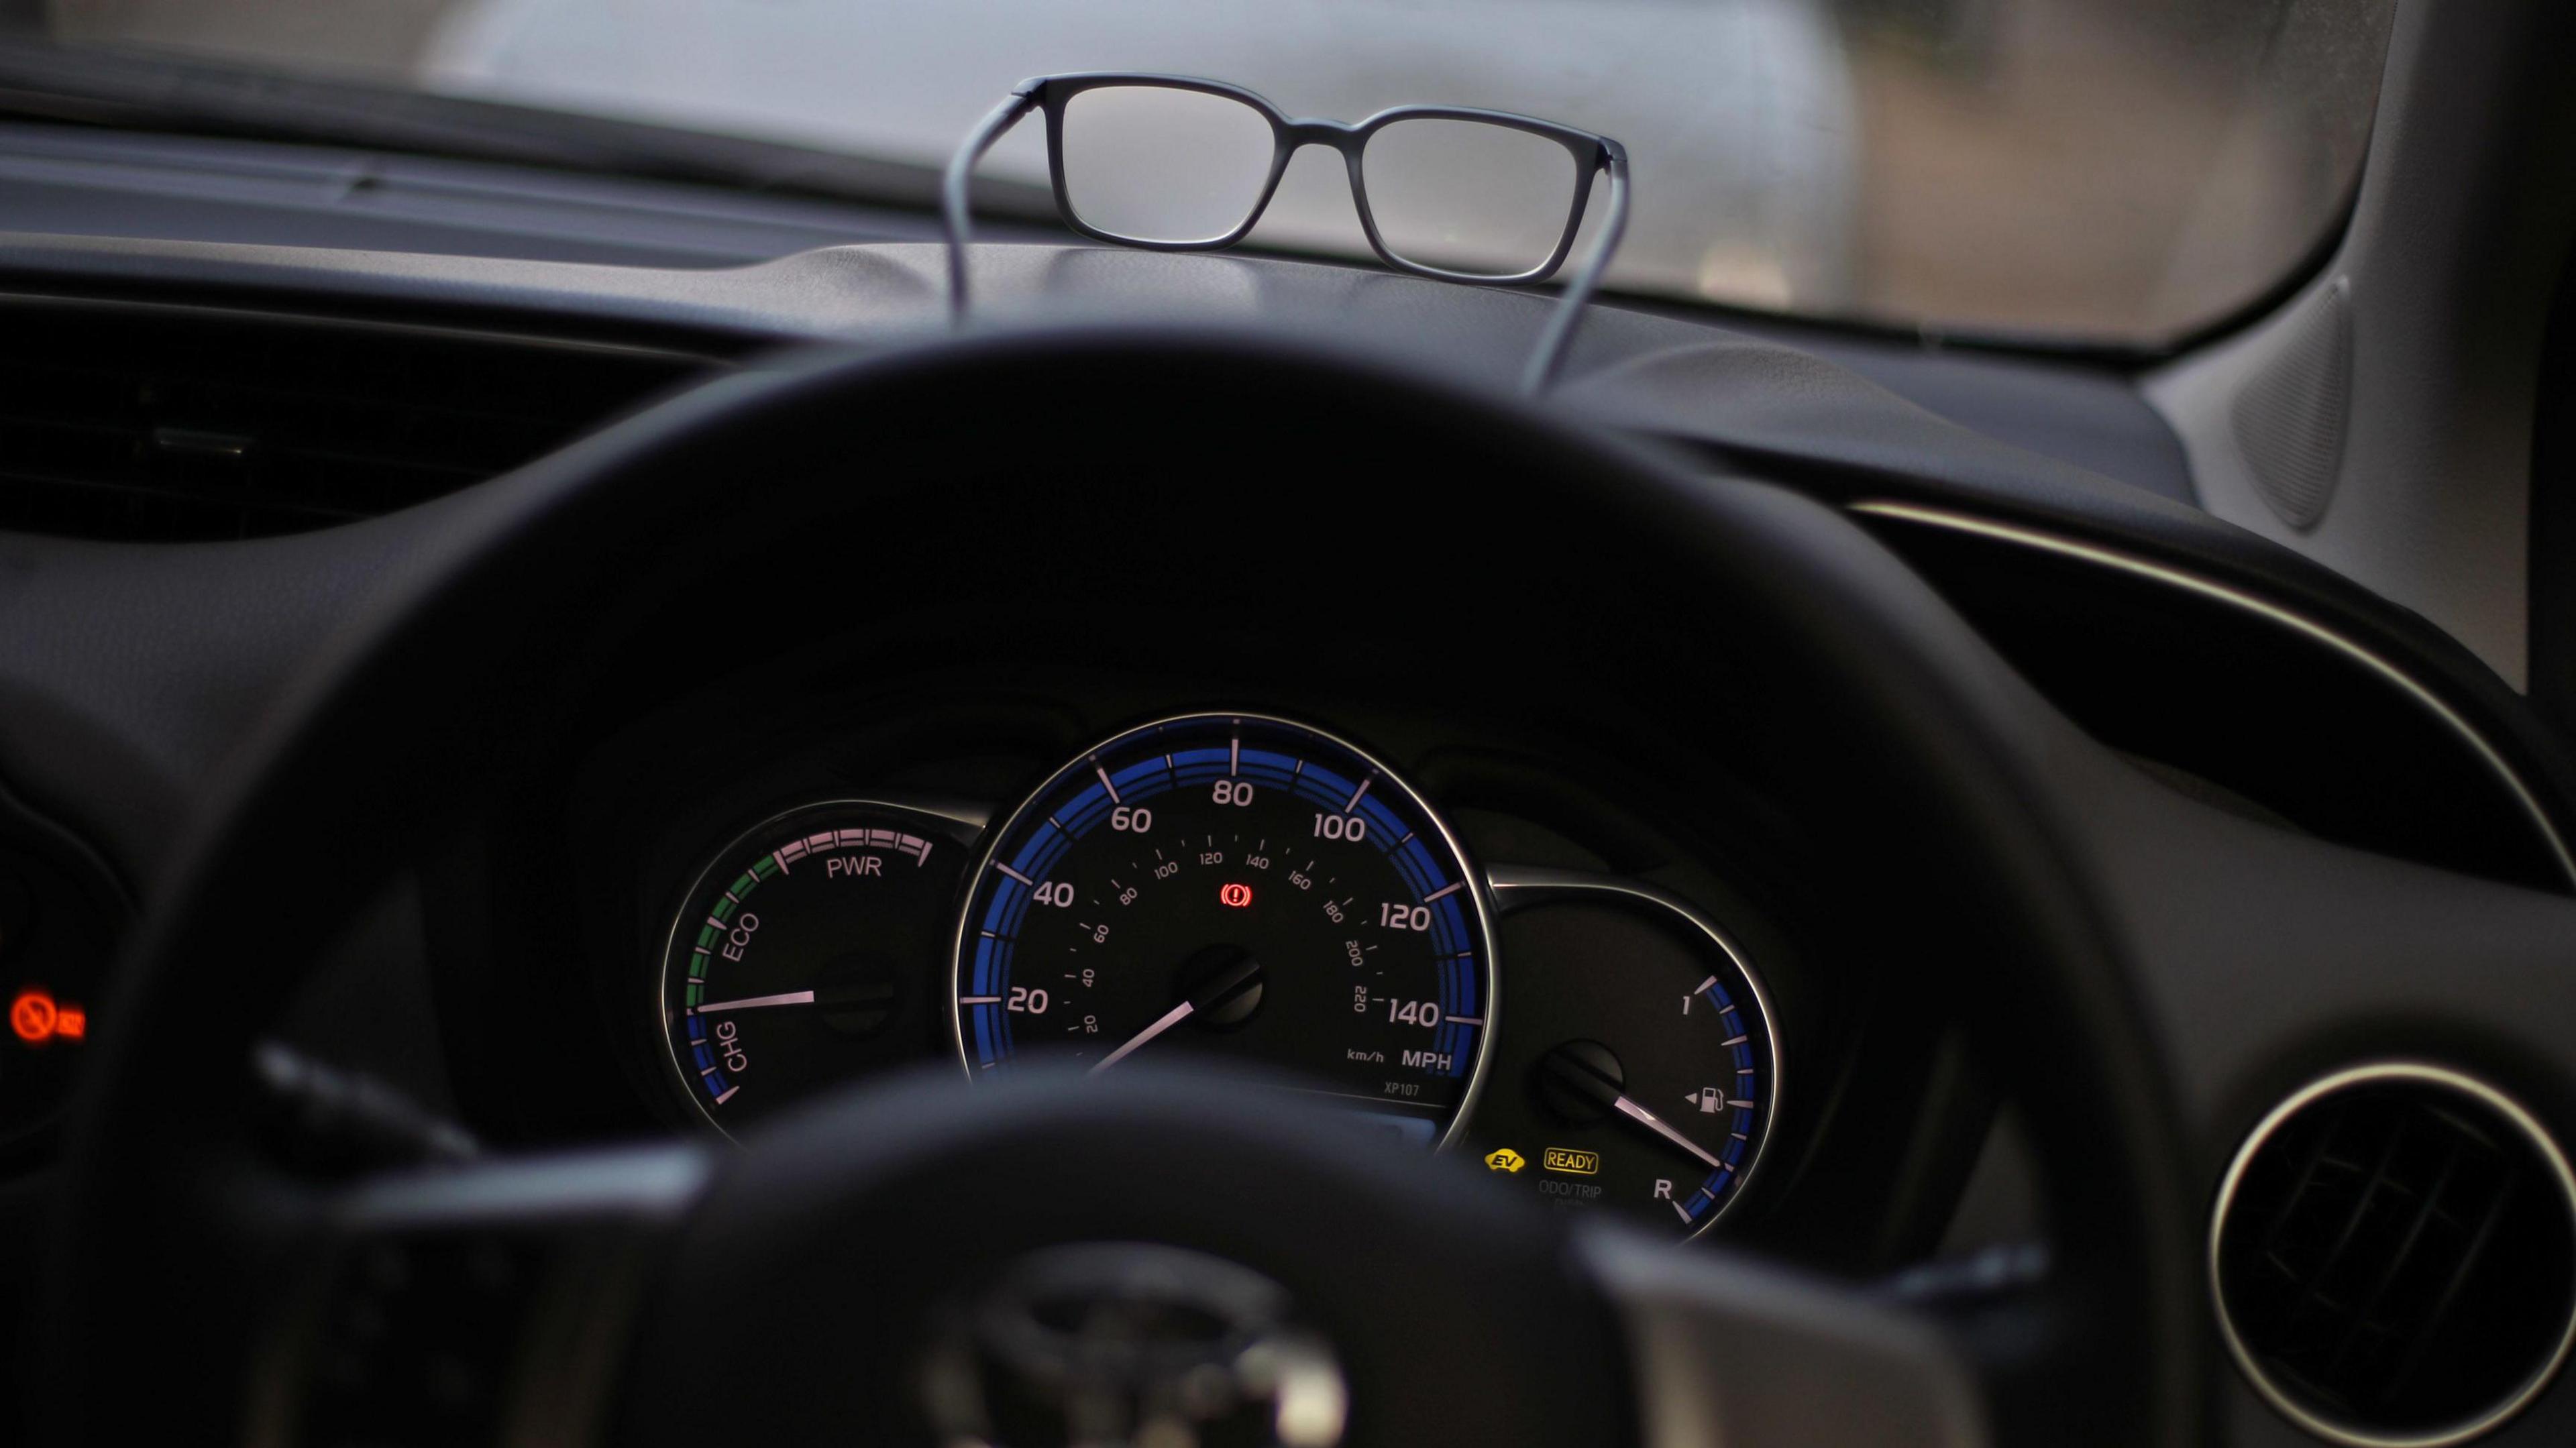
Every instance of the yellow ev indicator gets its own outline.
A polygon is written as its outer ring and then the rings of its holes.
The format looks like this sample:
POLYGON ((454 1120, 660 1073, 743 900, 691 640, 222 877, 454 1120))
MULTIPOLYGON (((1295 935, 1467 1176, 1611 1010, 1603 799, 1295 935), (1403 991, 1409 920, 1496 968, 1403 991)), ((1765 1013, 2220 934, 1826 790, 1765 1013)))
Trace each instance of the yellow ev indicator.
POLYGON ((1517 1173, 1527 1164, 1525 1158, 1508 1148, 1499 1148, 1484 1157, 1485 1164, 1492 1170, 1508 1173, 1517 1173))
POLYGON ((1550 1171, 1581 1175, 1591 1175, 1599 1172, 1601 1159, 1597 1152, 1564 1148, 1547 1148, 1543 1154, 1543 1166, 1550 1171))

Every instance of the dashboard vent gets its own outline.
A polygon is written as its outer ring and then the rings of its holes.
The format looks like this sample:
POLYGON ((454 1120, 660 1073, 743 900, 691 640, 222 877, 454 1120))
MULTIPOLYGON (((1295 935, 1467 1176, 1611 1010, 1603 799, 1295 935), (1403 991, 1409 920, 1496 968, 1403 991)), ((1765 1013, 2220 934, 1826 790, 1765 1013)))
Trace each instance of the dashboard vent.
POLYGON ((660 350, 448 329, 179 306, 0 297, 0 528, 88 538, 169 541, 231 539, 301 531, 393 511, 459 489, 535 458, 656 393, 720 365, 707 358, 660 350))
POLYGON ((2477 1435, 2519 1410, 2556 1373, 2576 1326, 2576 1184, 2560 1151, 2526 1112, 2493 1089, 2440 1067, 2385 1062, 2332 1075, 2292 1096, 2252 1132, 2221 1188, 2213 1229, 2211 1272, 2230 1348, 2264 1397, 2313 1432, 2346 1443, 2452 1443, 2477 1435))

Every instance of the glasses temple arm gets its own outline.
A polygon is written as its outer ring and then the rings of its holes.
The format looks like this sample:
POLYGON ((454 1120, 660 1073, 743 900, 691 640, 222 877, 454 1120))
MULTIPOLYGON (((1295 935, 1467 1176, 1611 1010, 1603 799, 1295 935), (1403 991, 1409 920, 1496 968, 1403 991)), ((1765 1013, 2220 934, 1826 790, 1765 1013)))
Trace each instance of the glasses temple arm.
POLYGON ((942 228, 947 252, 950 313, 953 324, 963 324, 968 311, 968 246, 970 234, 970 186, 973 169, 982 156, 1039 103, 1030 89, 1017 90, 983 119, 950 158, 943 175, 941 197, 942 228))
POLYGON ((1525 396, 1543 396, 1553 385, 1590 299, 1598 290, 1610 260, 1623 237, 1628 213, 1628 168, 1624 150, 1613 145, 1607 151, 1605 167, 1608 174, 1607 218, 1573 278, 1567 283, 1526 364, 1520 387, 1525 396))

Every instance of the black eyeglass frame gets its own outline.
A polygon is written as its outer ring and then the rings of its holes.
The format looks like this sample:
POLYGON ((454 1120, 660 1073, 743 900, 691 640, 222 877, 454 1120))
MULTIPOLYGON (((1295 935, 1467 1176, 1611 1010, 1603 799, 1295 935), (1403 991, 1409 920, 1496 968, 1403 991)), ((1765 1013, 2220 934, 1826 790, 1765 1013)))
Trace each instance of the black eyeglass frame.
POLYGON ((1615 142, 1575 128, 1515 114, 1473 108, 1413 105, 1385 109, 1353 125, 1326 119, 1288 117, 1256 92, 1229 83, 1193 78, 1117 73, 1089 73, 1039 78, 1024 92, 1046 116, 1053 195, 1069 226, 1094 239, 1161 251, 1217 250, 1241 242, 1266 211, 1296 152, 1316 144, 1336 150, 1343 157, 1362 227, 1379 258, 1397 269, 1440 280, 1503 285, 1535 283, 1551 277, 1571 254, 1596 176, 1624 158, 1615 142), (1068 189, 1063 162, 1063 123, 1069 102, 1087 91, 1117 87, 1145 87, 1201 93, 1240 102, 1262 115, 1271 127, 1275 146, 1267 176, 1247 215, 1234 229, 1218 237, 1178 242, 1121 235, 1086 222, 1068 189), (1576 166, 1576 179, 1566 203, 1567 223, 1544 263, 1517 273, 1463 272, 1410 259, 1391 249, 1379 230, 1367 192, 1364 157, 1369 140, 1392 123, 1418 120, 1449 120, 1494 125, 1542 137, 1564 147, 1576 166))
POLYGON ((1080 235, 1116 245, 1168 252, 1214 251, 1237 244, 1259 223, 1295 154, 1309 145, 1324 145, 1342 155, 1364 234, 1380 261, 1403 273, 1469 285, 1525 285, 1546 281, 1564 267, 1586 218, 1596 179, 1608 176, 1607 216, 1590 254, 1565 288, 1559 309, 1541 335, 1524 378, 1524 390, 1540 393, 1549 385, 1584 304, 1595 291, 1626 228, 1629 161, 1624 147, 1609 137, 1529 116, 1475 108, 1409 104, 1382 110, 1356 123, 1289 116, 1255 91, 1220 80, 1158 73, 1084 72, 1031 78, 1014 87, 1008 98, 979 124, 949 162, 943 185, 943 217, 948 235, 952 313, 962 322, 967 311, 968 187, 975 162, 1033 109, 1045 114, 1052 193, 1062 220, 1080 235), (1069 102, 1086 91, 1117 87, 1180 89, 1246 104, 1269 122, 1275 144, 1267 177, 1246 216, 1230 232, 1211 238, 1176 241, 1122 235, 1085 222, 1068 191, 1064 163, 1064 119, 1069 102), (1391 124, 1412 120, 1450 120, 1499 126, 1551 140, 1567 149, 1577 168, 1565 225, 1548 259, 1534 268, 1510 274, 1459 271, 1405 258, 1386 244, 1368 200, 1364 160, 1368 141, 1391 124))

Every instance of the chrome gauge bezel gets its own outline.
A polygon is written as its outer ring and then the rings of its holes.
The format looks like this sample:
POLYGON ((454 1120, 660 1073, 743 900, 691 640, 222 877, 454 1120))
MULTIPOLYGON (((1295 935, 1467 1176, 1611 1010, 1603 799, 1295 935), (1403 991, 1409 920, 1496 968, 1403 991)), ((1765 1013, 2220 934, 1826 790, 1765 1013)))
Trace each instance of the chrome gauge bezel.
POLYGON ((1248 710, 1194 710, 1145 720, 1104 736, 1048 773, 997 825, 986 831, 983 844, 961 884, 947 971, 947 1030, 954 1059, 970 1082, 977 1077, 957 1012, 975 904, 1003 843, 1013 839, 1068 777, 1096 762, 1103 752, 1152 731, 1211 723, 1250 724, 1308 734, 1366 764, 1379 789, 1392 787, 1436 836, 1456 865, 1471 910, 1481 963, 1482 1017, 1473 1064, 1458 1102, 1431 1149, 1443 1153, 1460 1140, 1483 1092, 1501 1022, 1496 911, 1487 873, 1463 844, 1448 820, 1406 777, 1375 754, 1336 732, 1299 718, 1248 710))
POLYGON ((1717 948, 1744 979, 1764 1028, 1768 1071, 1759 1139, 1727 1196, 1704 1222, 1675 1240, 1676 1245, 1697 1241, 1731 1213, 1743 1199, 1769 1153, 1785 1091, 1785 1051, 1778 1017, 1764 980, 1747 953, 1724 928, 1695 905, 1670 892, 1634 878, 1537 867, 1495 866, 1484 877, 1501 915, 1565 899, 1604 895, 1658 909, 1680 919, 1717 948))
MULTIPOLYGON (((985 818, 917 803, 874 797, 829 797, 799 803, 780 810, 737 832, 706 856, 673 903, 654 975, 649 1017, 658 1040, 666 1085, 688 1104, 695 1117, 728 1141, 739 1141, 700 1097, 673 1043, 673 1023, 668 1013, 672 966, 681 936, 693 919, 692 906, 738 852, 794 817, 825 810, 867 810, 907 816, 921 822, 920 827, 971 852, 986 831, 985 818)), ((971 870, 960 879, 972 880, 971 870)))

